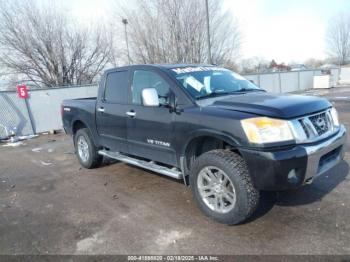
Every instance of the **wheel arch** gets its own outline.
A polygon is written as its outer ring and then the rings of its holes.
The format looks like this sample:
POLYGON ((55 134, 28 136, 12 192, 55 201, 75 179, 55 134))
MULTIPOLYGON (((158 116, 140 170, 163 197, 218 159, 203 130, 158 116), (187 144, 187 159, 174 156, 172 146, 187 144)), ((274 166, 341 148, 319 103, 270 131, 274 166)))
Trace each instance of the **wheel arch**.
POLYGON ((225 133, 212 130, 205 130, 207 129, 197 131, 188 136, 182 148, 181 153, 180 161, 182 161, 181 166, 186 177, 189 173, 189 171, 194 160, 202 154, 211 150, 218 149, 226 149, 237 152, 239 154, 241 153, 238 151, 239 145, 238 141, 230 135, 225 133))
POLYGON ((96 145, 94 146, 100 147, 100 142, 99 138, 94 130, 92 130, 88 124, 84 121, 80 119, 76 119, 72 121, 71 130, 73 138, 74 137, 77 131, 83 128, 89 129, 88 130, 89 132, 93 142, 96 145))
POLYGON ((79 119, 75 119, 77 120, 72 121, 72 135, 74 136, 78 130, 83 128, 87 128, 89 129, 87 124, 83 121, 79 119))

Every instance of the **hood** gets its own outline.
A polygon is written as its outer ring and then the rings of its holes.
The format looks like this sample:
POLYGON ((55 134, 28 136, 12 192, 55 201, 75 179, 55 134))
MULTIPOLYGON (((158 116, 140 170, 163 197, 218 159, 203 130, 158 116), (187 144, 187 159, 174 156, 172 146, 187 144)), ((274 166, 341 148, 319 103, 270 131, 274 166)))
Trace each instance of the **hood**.
POLYGON ((247 93, 240 95, 228 96, 211 99, 211 103, 207 106, 213 107, 217 107, 222 109, 239 111, 244 112, 277 118, 289 119, 305 115, 324 110, 332 106, 330 102, 325 99, 317 97, 296 95, 274 94, 262 92, 247 93))

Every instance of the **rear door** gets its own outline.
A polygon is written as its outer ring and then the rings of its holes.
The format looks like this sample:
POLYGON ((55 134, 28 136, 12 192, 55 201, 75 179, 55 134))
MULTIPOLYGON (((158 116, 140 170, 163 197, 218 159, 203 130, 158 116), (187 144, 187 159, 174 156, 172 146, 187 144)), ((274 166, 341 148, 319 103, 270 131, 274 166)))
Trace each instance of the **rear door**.
POLYGON ((125 112, 129 109, 128 101, 129 79, 129 70, 117 70, 108 72, 105 79, 105 83, 102 83, 103 87, 103 90, 97 102, 96 115, 97 130, 102 141, 102 145, 114 151, 120 151, 118 152, 128 153, 127 140, 127 121, 125 112))
POLYGON ((129 153, 135 155, 171 165, 176 165, 176 156, 174 146, 174 122, 175 114, 171 113, 166 105, 171 91, 171 84, 161 75, 157 71, 145 69, 135 69, 132 73, 130 104, 127 111, 129 115, 127 121, 127 135, 129 146, 129 153), (143 106, 141 100, 141 93, 144 88, 156 88, 160 99, 160 107, 155 107, 143 106))

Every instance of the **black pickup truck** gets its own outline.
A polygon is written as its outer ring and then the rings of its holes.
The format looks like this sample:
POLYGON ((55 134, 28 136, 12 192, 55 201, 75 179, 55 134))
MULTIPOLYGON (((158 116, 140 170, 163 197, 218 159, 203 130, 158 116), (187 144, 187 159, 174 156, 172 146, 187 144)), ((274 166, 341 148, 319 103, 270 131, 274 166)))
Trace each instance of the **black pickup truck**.
POLYGON ((184 183, 191 186, 195 198, 201 210, 210 217, 220 222, 228 224, 236 224, 245 220, 254 212, 259 200, 259 190, 283 190, 294 189, 311 182, 317 177, 337 164, 343 159, 346 130, 339 122, 337 112, 327 100, 316 97, 268 93, 232 71, 212 65, 174 64, 176 65, 136 65, 112 69, 105 72, 99 86, 97 98, 66 100, 61 104, 64 130, 73 137, 78 159, 84 168, 94 168, 100 165, 104 156, 115 159, 178 179, 183 179, 184 183))

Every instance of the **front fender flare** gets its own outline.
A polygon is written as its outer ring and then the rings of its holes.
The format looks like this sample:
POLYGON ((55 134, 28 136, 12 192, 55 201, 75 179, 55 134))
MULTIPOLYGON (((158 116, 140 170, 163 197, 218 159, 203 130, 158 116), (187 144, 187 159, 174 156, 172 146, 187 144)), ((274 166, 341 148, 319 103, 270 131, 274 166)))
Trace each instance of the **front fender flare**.
POLYGON ((230 145, 235 148, 239 148, 241 146, 237 139, 231 135, 230 134, 214 130, 208 129, 201 129, 192 132, 189 134, 181 150, 181 156, 185 156, 187 147, 191 142, 194 139, 207 136, 219 139, 230 145))

